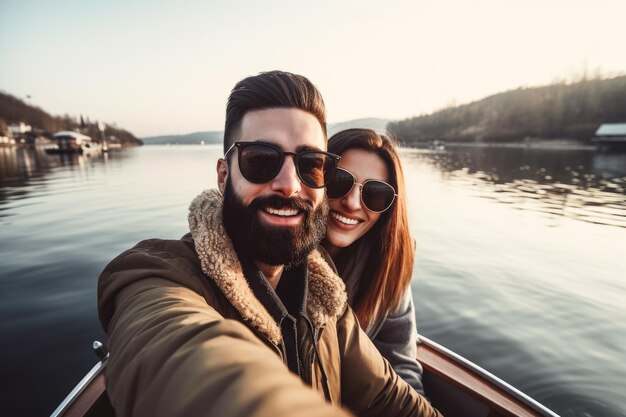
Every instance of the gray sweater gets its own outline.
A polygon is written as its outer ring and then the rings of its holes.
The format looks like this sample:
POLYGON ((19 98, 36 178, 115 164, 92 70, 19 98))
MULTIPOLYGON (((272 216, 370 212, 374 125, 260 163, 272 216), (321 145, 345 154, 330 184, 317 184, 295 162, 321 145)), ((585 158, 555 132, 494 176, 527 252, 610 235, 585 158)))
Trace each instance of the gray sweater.
POLYGON ((383 319, 368 328, 366 332, 383 357, 389 361, 396 373, 414 388, 418 393, 425 394, 422 382, 422 365, 416 360, 417 336, 415 310, 410 285, 405 292, 401 302, 397 309, 389 314, 383 319))

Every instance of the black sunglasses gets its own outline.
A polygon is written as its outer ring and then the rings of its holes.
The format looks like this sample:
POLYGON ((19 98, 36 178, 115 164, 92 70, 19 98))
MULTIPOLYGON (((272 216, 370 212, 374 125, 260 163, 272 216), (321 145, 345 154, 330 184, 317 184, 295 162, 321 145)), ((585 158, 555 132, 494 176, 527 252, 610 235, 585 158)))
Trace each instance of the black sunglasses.
POLYGON ((355 176, 347 170, 337 167, 333 180, 326 186, 328 198, 333 199, 341 198, 350 193, 355 185, 361 186, 360 194, 361 200, 366 209, 372 212, 381 213, 389 209, 393 204, 397 195, 393 186, 381 180, 369 179, 360 184, 356 182, 355 176))
POLYGON ((324 188, 334 176, 340 156, 327 152, 315 150, 303 150, 295 152, 286 152, 276 145, 265 142, 235 142, 226 152, 224 158, 228 161, 228 155, 233 149, 238 148, 238 162, 240 171, 244 178, 250 182, 257 184, 267 183, 277 176, 283 165, 286 155, 293 155, 297 173, 301 182, 312 188, 324 188))

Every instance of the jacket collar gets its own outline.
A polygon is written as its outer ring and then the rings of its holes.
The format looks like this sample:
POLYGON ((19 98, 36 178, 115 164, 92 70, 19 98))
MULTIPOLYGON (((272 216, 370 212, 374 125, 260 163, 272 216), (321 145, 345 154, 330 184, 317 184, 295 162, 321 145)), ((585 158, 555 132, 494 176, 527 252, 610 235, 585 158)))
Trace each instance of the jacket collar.
MULTIPOLYGON (((219 191, 213 189, 204 191, 192 201, 188 217, 190 229, 203 272, 216 283, 224 295, 246 321, 275 344, 279 344, 282 337, 279 326, 259 300, 255 297, 243 273, 242 267, 222 223, 222 206, 223 198, 219 191)), ((307 311, 313 327, 318 328, 327 322, 338 318, 345 308, 347 298, 343 281, 339 278, 317 250, 313 250, 307 258, 308 274, 308 284, 307 311)))

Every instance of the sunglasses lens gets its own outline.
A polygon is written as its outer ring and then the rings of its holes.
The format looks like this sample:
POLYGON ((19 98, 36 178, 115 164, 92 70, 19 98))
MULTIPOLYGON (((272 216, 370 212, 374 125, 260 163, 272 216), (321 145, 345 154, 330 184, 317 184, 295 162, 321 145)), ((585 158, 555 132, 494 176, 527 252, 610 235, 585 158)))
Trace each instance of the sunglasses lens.
POLYGON ((395 192, 392 186, 383 182, 375 180, 370 180, 363 185, 362 192, 362 198, 363 202, 368 209, 374 212, 381 212, 387 210, 392 204, 395 198, 395 192))
POLYGON ((297 155, 297 167, 300 178, 304 184, 312 188, 321 188, 325 186, 332 177, 335 170, 336 164, 335 160, 328 155, 320 152, 306 152, 297 155))
POLYGON ((343 197, 352 189, 354 182, 354 177, 348 172, 338 167, 335 172, 334 178, 326 186, 328 198, 334 199, 343 197))
POLYGON ((250 182, 258 184, 268 182, 277 174, 281 167, 281 156, 278 150, 263 144, 250 144, 239 150, 239 158, 240 170, 243 176, 250 182))

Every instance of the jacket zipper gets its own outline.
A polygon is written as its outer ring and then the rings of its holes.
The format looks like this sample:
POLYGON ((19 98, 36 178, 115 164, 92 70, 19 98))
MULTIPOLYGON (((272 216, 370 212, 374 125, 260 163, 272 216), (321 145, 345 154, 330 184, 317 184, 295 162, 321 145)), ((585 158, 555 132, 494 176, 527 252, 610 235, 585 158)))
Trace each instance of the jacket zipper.
POLYGON ((314 361, 317 360, 318 365, 320 369, 322 378, 322 386, 324 393, 325 398, 332 403, 332 397, 330 393, 330 390, 327 377, 323 366, 321 360, 319 353, 317 349, 317 345, 323 329, 325 325, 321 325, 319 329, 314 329, 312 324, 307 318, 307 321, 309 328, 313 335, 313 349, 314 353, 311 359, 309 367, 311 370, 310 380, 312 384, 312 369, 314 361))

